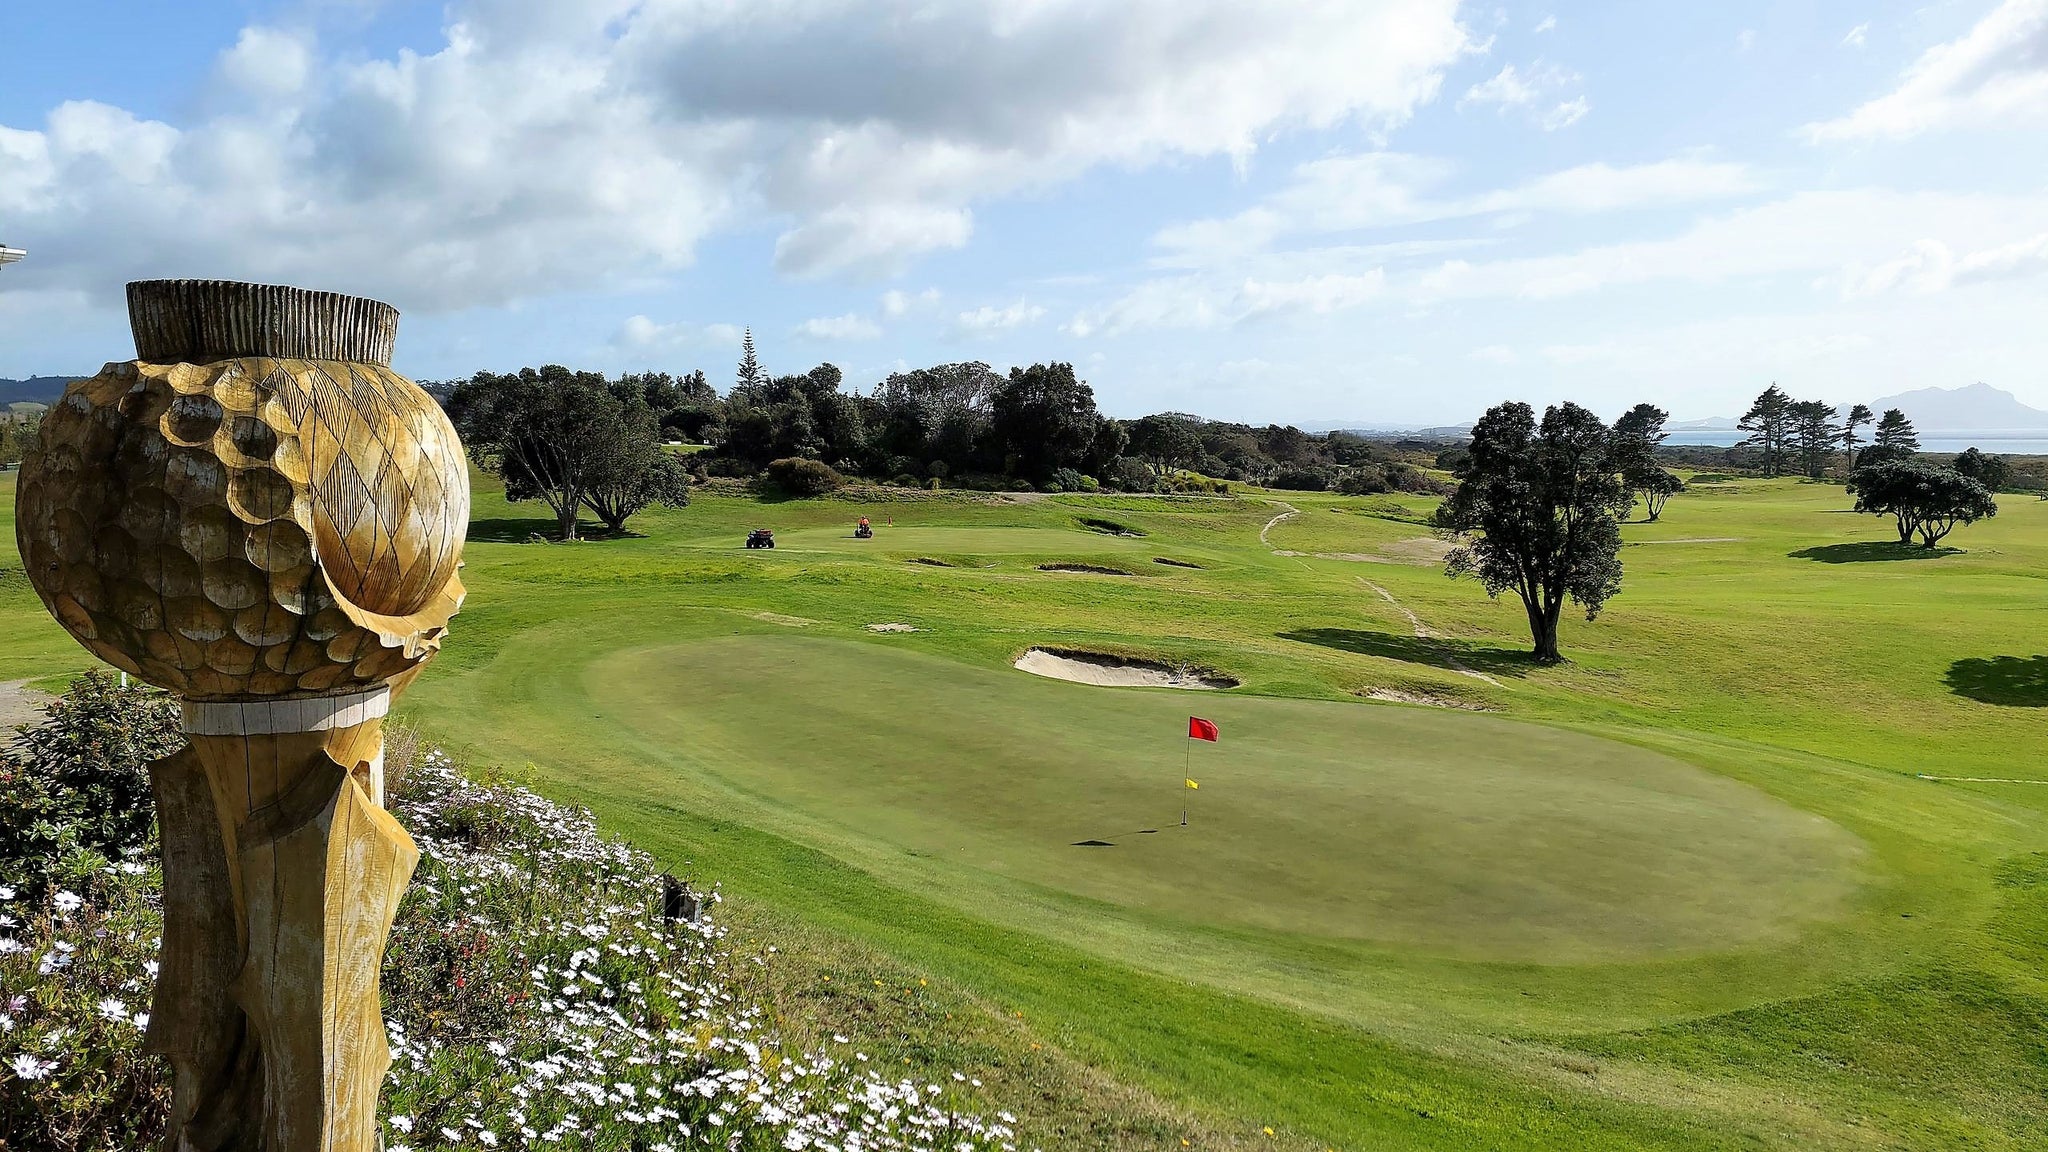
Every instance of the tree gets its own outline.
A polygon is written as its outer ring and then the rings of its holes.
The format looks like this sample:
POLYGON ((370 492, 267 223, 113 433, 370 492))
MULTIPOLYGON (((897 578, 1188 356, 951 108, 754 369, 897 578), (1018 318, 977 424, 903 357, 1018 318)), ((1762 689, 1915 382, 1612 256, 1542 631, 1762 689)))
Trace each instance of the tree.
POLYGON ((1631 505, 1638 494, 1645 500, 1649 521, 1657 520, 1665 503, 1672 494, 1684 488, 1678 478, 1655 463, 1655 450, 1667 435, 1664 428, 1669 413, 1651 404, 1641 402, 1617 419, 1609 440, 1609 466, 1620 476, 1631 505))
POLYGON ((758 362, 750 327, 744 330, 742 345, 743 354, 736 373, 736 390, 761 386, 768 380, 767 375, 758 362))
POLYGON ((1004 454, 1007 473, 1041 484, 1058 468, 1082 461, 1094 443, 1098 417, 1091 387, 1077 378, 1070 363, 1052 363, 1011 369, 1008 378, 996 389, 991 400, 991 435, 1004 454))
POLYGON ((1639 403, 1617 418, 1610 437, 1609 458, 1616 472, 1625 475, 1633 470, 1643 470, 1653 465, 1655 448, 1667 437, 1664 427, 1669 413, 1653 404, 1639 403))
POLYGON ((2003 456, 1983 453, 1975 446, 1956 456, 1952 466, 1958 473, 1976 480, 1995 493, 2005 488, 2011 480, 2011 465, 2003 456))
POLYGON ((681 508, 689 503, 689 474, 682 458, 662 447, 658 423, 653 411, 638 397, 622 402, 619 439, 603 453, 586 484, 584 503, 613 531, 620 531, 631 516, 652 504, 681 508))
POLYGON ((1625 487, 1609 465, 1609 429, 1592 413, 1570 402, 1547 409, 1539 429, 1529 405, 1509 401, 1490 410, 1474 425, 1467 463, 1459 474, 1459 486, 1437 511, 1437 527, 1460 542, 1447 559, 1447 575, 1475 574, 1493 597, 1512 589, 1524 603, 1537 660, 1561 661, 1557 640, 1558 621, 1567 598, 1580 604, 1590 620, 1621 587, 1619 520, 1630 502, 1625 487))
POLYGON ((1861 441, 1857 431, 1860 427, 1871 423, 1875 418, 1870 408, 1866 404, 1858 403, 1852 406, 1842 426, 1840 437, 1845 455, 1845 469, 1853 470, 1857 464, 1857 448, 1861 441))
POLYGON ((1157 414, 1140 418, 1129 426, 1129 453, 1169 468, 1189 468, 1198 462, 1203 453, 1203 445, 1198 423, 1177 414, 1157 414))
POLYGON ((489 458, 504 481, 508 500, 541 499, 555 514, 561 540, 576 540, 578 512, 599 493, 613 511, 631 501, 619 495, 644 484, 634 468, 644 468, 659 450, 652 414, 638 396, 624 401, 599 373, 573 372, 559 364, 503 375, 481 372, 454 388, 448 407, 450 418, 471 450, 489 458))
POLYGON ((1780 475, 1782 458, 1790 428, 1792 400, 1773 383, 1764 393, 1760 394, 1738 424, 1739 429, 1751 433, 1740 446, 1758 447, 1763 453, 1765 475, 1773 477, 1780 475))
POLYGON ((1910 453, 1919 450, 1919 443, 1916 432, 1911 422, 1899 408, 1886 409, 1877 423, 1874 444, 1880 448, 1895 449, 1910 453))
POLYGON ((1894 516, 1900 544, 1908 543, 1917 533, 1924 548, 1932 548, 1956 527, 1996 515, 1996 503, 1991 491, 1978 481, 1949 468, 1935 467, 1915 461, 1893 461, 1858 468, 1852 475, 1849 489, 1856 494, 1856 512, 1894 516))
POLYGON ((1790 406, 1788 447, 1794 450, 1806 475, 1816 481, 1825 477, 1827 460, 1837 435, 1833 423, 1837 409, 1823 401, 1797 401, 1790 406))
POLYGON ((1685 489, 1685 484, 1678 476, 1662 468, 1657 468, 1637 481, 1633 489, 1645 500, 1648 522, 1658 522, 1662 510, 1669 498, 1685 489))

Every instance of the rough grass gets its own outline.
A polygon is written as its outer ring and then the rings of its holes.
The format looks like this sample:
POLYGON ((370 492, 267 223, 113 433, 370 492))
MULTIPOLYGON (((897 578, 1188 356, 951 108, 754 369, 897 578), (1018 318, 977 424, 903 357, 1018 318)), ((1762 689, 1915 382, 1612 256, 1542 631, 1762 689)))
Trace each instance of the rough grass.
MULTIPOLYGON (((550 548, 474 542, 466 555, 472 600, 406 710, 441 736, 574 801, 663 857, 723 878, 808 964, 854 956, 942 987, 969 1023, 936 1044, 1024 1044, 1054 1065, 1006 1064, 990 1075, 1022 1111, 1083 1117, 1071 1146, 1168 1147, 1174 1124, 1203 1143, 1262 1138, 1265 1125, 1308 1146, 1423 1148, 2022 1148, 2048 1141, 2048 787, 1919 779, 2043 777, 2041 572, 2048 571, 2048 503, 2007 498, 1999 516, 1945 541, 1961 550, 1908 562, 1881 562, 1891 529, 1850 512, 1839 487, 1734 481, 1675 497, 1658 524, 1629 523, 1626 589, 1596 622, 1567 621, 1562 639, 1570 664, 1536 667, 1522 657, 1521 611, 1431 569, 1313 555, 1371 554, 1417 537, 1432 502, 1287 494, 1301 513, 1258 535, 1279 509, 1256 499, 893 500, 873 541, 851 541, 857 500, 771 504, 709 495, 685 510, 643 513, 637 537, 550 548), (1461 762, 1515 742, 1475 737, 1490 724, 1541 739, 1637 746, 1756 806, 1721 822, 1726 847, 1850 842, 1859 855, 1807 878, 1855 877, 1832 914, 1734 878, 1666 892, 1631 920, 1585 917, 1578 938, 1686 938, 1672 921, 1712 922, 1718 902, 1756 903, 1722 948, 1545 953, 1469 950, 1497 926, 1426 919, 1427 900, 1352 941, 1245 920, 1261 892, 1297 930, 1327 913, 1267 875, 1201 921, 1140 877, 1080 875, 1004 839, 1079 802, 1079 785, 1059 775, 1036 800, 1046 810, 1005 823, 998 808, 1031 805, 1031 766, 998 759, 1008 782, 979 779, 992 761, 979 750, 935 763, 934 747, 975 748, 966 718, 1034 712, 1078 765, 1123 763, 1143 745, 1126 707, 1078 696, 1027 706, 1037 690, 1114 696, 1122 691, 1047 684, 1003 669, 1026 644, 1142 650, 1233 669, 1224 745, 1201 751, 1243 755, 1267 711, 1333 709, 1354 716, 1293 750, 1338 765, 1383 757, 1382 716, 1414 717, 1436 736, 1442 797, 1513 812, 1501 779, 1530 788, 1526 832, 1569 825, 1549 760, 1459 788, 1461 762), (1383 705, 1352 696, 1362 685, 1391 684, 1498 709, 1493 717, 1383 705), (733 656, 759 636, 801 649, 819 670, 776 676, 733 656), (1046 562, 1146 565, 1148 580, 1047 579, 1046 562), (884 644, 947 673, 881 673, 868 648, 884 644), (1141 541, 1082 530, 1074 517, 1106 512, 1149 535, 1141 541), (770 524, 783 547, 758 554, 739 549, 746 528, 770 524), (931 830, 964 822, 983 837, 964 851, 931 830), (869 638, 875 620, 913 623, 920 633, 869 638), (760 613, 818 621, 800 634, 756 619, 760 613), (716 703, 742 685, 775 708, 716 703)), ((0 679, 42 676, 84 663, 15 577, 0 578, 0 679)), ((1581 869, 1522 855, 1463 879, 1586 900, 1599 848, 1581 869)), ((1408 883, 1466 811, 1381 829, 1378 864, 1408 883)), ((929 1018, 880 999, 859 1009, 917 1064, 929 1018)), ((1668 819, 1706 819, 1712 806, 1645 788, 1643 810, 1668 819)), ((538 517, 479 488, 477 515, 514 528, 538 517)), ((1071 848, 1091 869, 1129 868, 1129 853, 1071 848)), ((1127 708, 1214 709, 1176 696, 1127 708)), ((1186 882, 1216 897, 1219 880, 1192 870, 1186 882)), ((1332 869, 1369 888, 1366 866, 1332 869)))

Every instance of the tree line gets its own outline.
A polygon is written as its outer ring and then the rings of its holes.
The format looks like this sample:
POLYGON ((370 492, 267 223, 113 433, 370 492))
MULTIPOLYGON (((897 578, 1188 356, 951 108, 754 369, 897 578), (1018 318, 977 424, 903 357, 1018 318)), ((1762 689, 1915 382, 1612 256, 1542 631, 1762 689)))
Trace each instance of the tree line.
POLYGON ((1352 494, 1397 491, 1440 494, 1449 488, 1426 469, 1435 446, 1390 447, 1349 433, 1312 434, 1290 426, 1235 424, 1168 412, 1126 421, 1099 412, 1091 386, 1067 362, 1039 363, 998 372, 984 362, 951 363, 894 372, 866 392, 846 389, 840 369, 827 362, 799 374, 772 374, 762 366, 749 331, 731 385, 722 395, 702 373, 641 372, 616 377, 551 365, 508 373, 479 372, 464 381, 431 385, 479 462, 501 474, 511 500, 540 499, 554 512, 560 536, 573 539, 579 514, 591 512, 615 530, 647 505, 686 503, 692 477, 758 477, 801 496, 826 491, 850 475, 888 484, 1067 491, 1222 492, 1231 481, 1302 490, 1337 489, 1352 494), (663 447, 674 440, 709 447, 687 455, 663 447))

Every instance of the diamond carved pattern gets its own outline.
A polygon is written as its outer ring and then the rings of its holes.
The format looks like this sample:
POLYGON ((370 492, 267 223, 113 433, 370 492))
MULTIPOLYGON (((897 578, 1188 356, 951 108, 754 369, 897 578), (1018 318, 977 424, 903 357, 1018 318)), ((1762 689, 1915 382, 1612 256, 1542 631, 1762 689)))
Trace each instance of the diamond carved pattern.
POLYGON ((203 364, 118 363, 73 386, 45 418, 39 448, 23 466, 16 531, 32 582, 52 613, 102 660, 192 698, 354 691, 404 673, 432 656, 463 595, 457 573, 468 509, 467 465, 453 429, 430 396, 383 365, 250 356, 203 364))

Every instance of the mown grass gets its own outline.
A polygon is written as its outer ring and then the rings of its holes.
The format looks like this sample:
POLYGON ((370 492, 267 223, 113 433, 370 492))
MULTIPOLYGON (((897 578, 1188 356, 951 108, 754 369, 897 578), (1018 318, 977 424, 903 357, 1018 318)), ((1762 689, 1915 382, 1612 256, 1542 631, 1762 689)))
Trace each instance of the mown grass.
MULTIPOLYGON (((718 878, 820 978, 853 963, 942 988, 956 1020, 791 979, 788 1009, 898 1031, 906 1059, 983 1052, 994 1090, 1074 1146, 1139 1147, 1291 1138, 1311 1147, 2027 1148, 2048 1140, 2045 787, 1920 778, 2038 776, 2048 504, 2009 498, 1999 517, 1950 538, 1962 550, 1893 563, 1888 525, 1849 513, 1840 487, 1731 479, 1675 498, 1659 523, 1626 526, 1626 589, 1596 622, 1567 622, 1562 667, 1527 662, 1519 607, 1444 578, 1423 549, 1429 499, 1281 494, 1297 516, 1262 500, 912 497, 771 503, 721 496, 635 519, 636 537, 567 546, 518 544, 546 520, 480 487, 465 610, 445 655, 405 703, 430 730, 599 815, 659 856, 718 878), (1114 796, 1158 716, 1224 710, 1227 756, 1261 751, 1231 738, 1283 715, 1303 736, 1235 763, 1240 788, 1263 766, 1297 780, 1372 771, 1387 731, 1439 746, 1436 819, 1451 827, 1497 802, 1511 816, 1501 851, 1566 819, 1585 761, 1555 748, 1633 746, 1643 766, 1675 763, 1750 807, 1690 803, 1651 768, 1634 801, 1673 819, 1705 820, 1689 886, 1630 889, 1672 861, 1620 835, 1604 860, 1594 834, 1581 863, 1509 852, 1475 879, 1432 859, 1461 848, 1338 802, 1315 814, 1342 850, 1227 892, 1232 868, 1126 873, 1037 845, 1114 796), (1226 698, 1049 685, 1006 668, 1021 648, 1040 643, 1146 654, 1219 668, 1246 682, 1226 698), (1487 882, 1522 884, 1599 909, 1576 926, 1532 901, 1526 923, 1470 915, 1487 882), (1350 876, 1367 896, 1379 871, 1418 887, 1394 914, 1373 917, 1371 900, 1303 910, 1307 894, 1350 876), (1743 855, 1746 836, 1776 852, 1843 844, 1847 855, 1752 876, 1716 859, 1743 855), (1357 700, 1377 687, 1495 709, 1483 718, 1357 700), (1753 918, 1704 947, 1673 926, 1747 905, 1753 918), (1528 779, 1473 775, 1473 762, 1512 756, 1520 736, 1528 779), (1071 772, 1090 756, 1115 765, 1102 797, 1071 772), (1829 902, 1788 901, 1786 880, 1840 886, 1829 902), (1038 572, 1046 562, 1122 568, 1138 578, 1038 572), (774 553, 742 553, 740 537, 760 524, 777 529, 774 553), (977 721, 1023 752, 974 754, 977 721), (1081 519, 1110 519, 1144 538, 1094 532, 1081 519), (1665 948, 1590 947, 1629 934, 1665 948), (872 636, 876 622, 908 622, 920 632, 872 636), (849 538, 864 510, 879 538, 849 538)), ((0 578, 0 679, 45 675, 83 662, 14 576, 0 578)))

